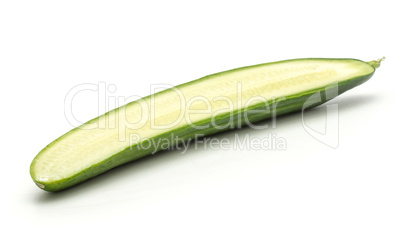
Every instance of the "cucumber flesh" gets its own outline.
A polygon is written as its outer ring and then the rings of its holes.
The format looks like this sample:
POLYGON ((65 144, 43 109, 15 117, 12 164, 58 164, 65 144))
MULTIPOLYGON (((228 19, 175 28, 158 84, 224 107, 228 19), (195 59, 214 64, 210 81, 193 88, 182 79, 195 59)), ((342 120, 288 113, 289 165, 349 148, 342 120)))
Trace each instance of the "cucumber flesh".
POLYGON ((248 122, 253 122, 294 111, 301 110, 311 95, 327 90, 332 87, 337 89, 337 94, 311 106, 316 106, 366 81, 373 75, 381 60, 366 62, 354 59, 318 59, 294 59, 239 68, 207 76, 143 98, 113 110, 74 129, 55 140, 43 149, 34 159, 30 168, 31 175, 35 183, 41 188, 48 191, 58 191, 72 186, 117 166, 153 153, 162 147, 149 147, 144 143, 155 144, 159 140, 174 137, 186 140, 238 127, 248 122))

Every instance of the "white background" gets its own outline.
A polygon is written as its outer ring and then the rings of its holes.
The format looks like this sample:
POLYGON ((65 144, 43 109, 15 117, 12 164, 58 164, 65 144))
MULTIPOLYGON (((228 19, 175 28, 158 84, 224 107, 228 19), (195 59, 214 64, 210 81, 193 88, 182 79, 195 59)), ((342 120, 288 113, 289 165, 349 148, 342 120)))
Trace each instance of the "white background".
MULTIPOLYGON (((401 112, 401 43, 400 24, 402 20, 398 1, 209 1, 61 1, 15 1, 0 2, 0 12, 1 142, 1 225, 11 230, 78 230, 87 229, 110 230, 227 230, 402 230, 402 160, 400 148, 401 112), (36 187, 29 176, 29 165, 36 154, 51 141, 73 128, 64 116, 64 99, 69 90, 78 84, 103 82, 116 85, 116 92, 110 96, 148 96, 151 83, 165 83, 175 85, 213 73, 238 67, 285 59, 306 57, 355 58, 369 61, 384 56, 388 58, 368 82, 342 95, 335 101, 339 108, 339 147, 334 149, 322 144, 307 133, 302 125, 300 113, 278 118, 276 128, 261 130, 243 129, 214 136, 220 139, 234 140, 235 135, 263 138, 270 132, 287 140, 287 151, 263 150, 231 150, 193 149, 184 154, 175 151, 161 153, 122 167, 61 193, 48 193, 36 187)), ((74 115, 83 122, 98 115, 98 101, 96 93, 88 91, 76 97, 73 106, 74 115)), ((306 113, 306 122, 319 131, 325 123, 325 105, 306 113)))

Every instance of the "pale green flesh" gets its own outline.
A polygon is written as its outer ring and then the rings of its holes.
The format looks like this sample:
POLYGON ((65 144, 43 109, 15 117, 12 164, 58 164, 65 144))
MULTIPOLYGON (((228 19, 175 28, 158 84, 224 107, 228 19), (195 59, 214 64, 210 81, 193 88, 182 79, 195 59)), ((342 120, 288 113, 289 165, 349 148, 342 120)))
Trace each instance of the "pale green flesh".
POLYGON ((47 185, 76 175, 139 142, 168 132, 200 121, 276 98, 284 97, 323 87, 359 76, 369 75, 375 70, 372 66, 362 61, 350 59, 300 59, 241 68, 208 76, 179 86, 172 90, 168 90, 121 107, 91 121, 69 132, 52 143, 42 150, 34 160, 31 166, 31 174, 35 182, 39 183, 41 188, 47 185))

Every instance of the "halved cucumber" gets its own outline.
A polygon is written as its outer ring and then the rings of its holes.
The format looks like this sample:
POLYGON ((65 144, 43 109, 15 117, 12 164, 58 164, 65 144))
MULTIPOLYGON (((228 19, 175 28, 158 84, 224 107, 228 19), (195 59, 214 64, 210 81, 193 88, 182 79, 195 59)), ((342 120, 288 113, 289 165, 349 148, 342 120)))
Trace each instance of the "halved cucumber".
POLYGON ((183 141, 227 130, 274 116, 303 109, 303 105, 316 106, 368 80, 379 66, 381 60, 366 62, 354 59, 330 59, 315 58, 311 59, 295 59, 244 67, 210 75, 146 97, 111 111, 80 126, 65 134, 48 145, 35 157, 30 167, 30 173, 35 183, 41 188, 48 191, 57 191, 70 187, 115 167, 176 144, 178 140, 183 141), (323 93, 329 90, 336 90, 336 94, 331 94, 319 102, 310 102, 310 96, 318 92, 323 93), (158 145, 162 139, 164 145, 158 145))

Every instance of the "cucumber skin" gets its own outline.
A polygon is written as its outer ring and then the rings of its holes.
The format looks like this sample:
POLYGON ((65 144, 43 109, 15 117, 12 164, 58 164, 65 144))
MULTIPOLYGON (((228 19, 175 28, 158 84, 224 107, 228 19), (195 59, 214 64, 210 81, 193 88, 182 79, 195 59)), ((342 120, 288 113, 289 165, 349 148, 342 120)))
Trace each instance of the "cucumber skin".
MULTIPOLYGON (((33 167, 36 161, 40 156, 41 152, 46 149, 72 131, 81 127, 77 127, 58 138, 44 148, 33 160, 30 167, 30 174, 35 183, 42 189, 47 191, 54 192, 69 188, 105 172, 113 168, 138 159, 151 154, 154 149, 150 150, 140 149, 142 143, 146 141, 133 145, 101 162, 86 169, 70 177, 51 182, 43 182, 36 180, 35 172, 33 171, 33 167)), ((177 137, 187 140, 195 138, 195 133, 199 134, 201 133, 206 136, 240 127, 246 123, 241 116, 251 110, 256 110, 266 109, 266 103, 260 103, 248 110, 242 109, 233 112, 229 112, 219 116, 220 118, 215 121, 216 124, 230 124, 227 128, 219 129, 212 127, 208 129, 198 130, 190 126, 186 126, 180 127, 152 138, 151 140, 165 139, 169 138, 172 134, 177 137), (229 117, 234 114, 236 119, 231 122, 229 117)), ((302 110, 304 105, 310 97, 318 92, 323 96, 328 89, 325 85, 324 87, 312 90, 289 96, 284 100, 277 102, 275 116, 281 115, 302 110)), ((338 83, 338 95, 332 95, 328 98, 321 97, 321 102, 311 104, 308 108, 316 107, 357 86, 365 82, 371 78, 376 70, 373 66, 373 71, 369 74, 355 77, 338 83)), ((366 62, 356 59, 338 59, 316 58, 308 58, 306 59, 298 59, 286 60, 243 67, 222 72, 203 77, 200 79, 210 78, 220 74, 261 65, 268 65, 281 62, 287 62, 301 60, 351 60, 370 64, 366 62)), ((268 113, 259 113, 254 115, 247 120, 252 123, 271 118, 273 116, 270 110, 268 113)), ((207 119, 195 125, 211 125, 211 120, 207 119)), ((177 87, 189 84, 195 84, 200 78, 177 86, 177 87)), ((86 124, 95 121, 97 117, 85 123, 86 124)), ((273 104, 272 100, 268 100, 268 105, 273 104)), ((167 90, 156 93, 157 94, 162 94, 167 90)))

